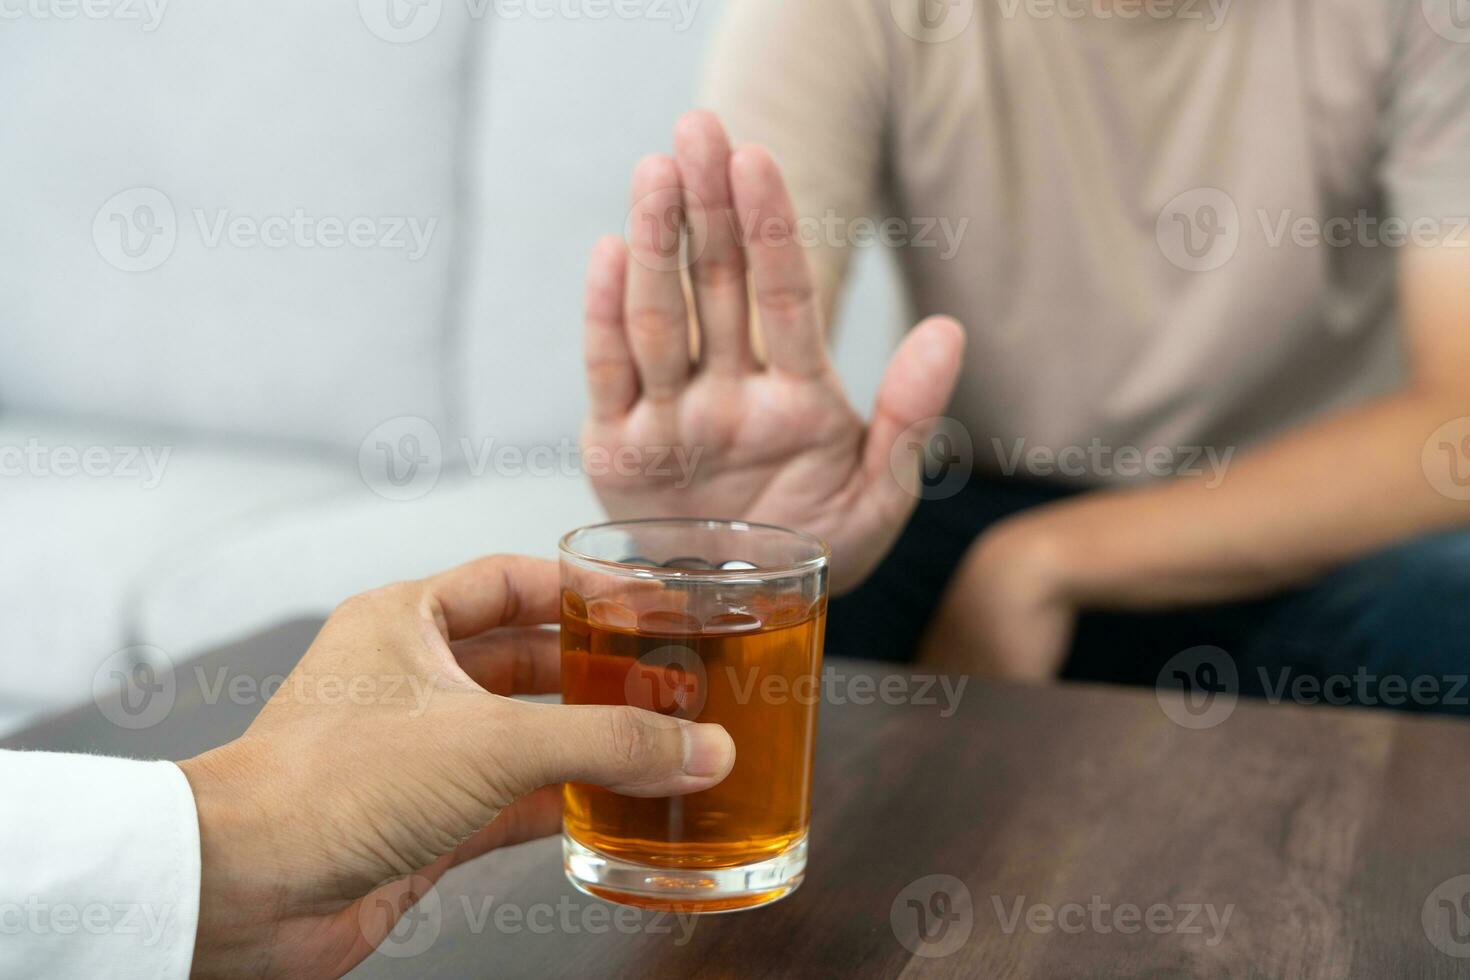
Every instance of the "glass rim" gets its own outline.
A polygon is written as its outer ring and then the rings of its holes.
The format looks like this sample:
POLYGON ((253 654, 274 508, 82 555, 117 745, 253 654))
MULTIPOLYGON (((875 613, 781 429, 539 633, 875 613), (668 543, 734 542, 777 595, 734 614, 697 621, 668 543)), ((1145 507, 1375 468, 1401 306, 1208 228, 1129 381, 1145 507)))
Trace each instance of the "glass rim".
POLYGON ((558 541, 558 552, 562 558, 615 573, 662 579, 683 579, 707 582, 745 582, 813 572, 828 565, 831 557, 830 547, 820 538, 810 533, 767 523, 737 520, 697 518, 655 518, 606 521, 582 526, 565 533, 558 541), (812 557, 772 566, 744 569, 695 569, 658 567, 595 557, 578 550, 572 544, 572 538, 586 533, 657 525, 724 530, 736 532, 761 531, 772 532, 810 544, 816 552, 812 557))

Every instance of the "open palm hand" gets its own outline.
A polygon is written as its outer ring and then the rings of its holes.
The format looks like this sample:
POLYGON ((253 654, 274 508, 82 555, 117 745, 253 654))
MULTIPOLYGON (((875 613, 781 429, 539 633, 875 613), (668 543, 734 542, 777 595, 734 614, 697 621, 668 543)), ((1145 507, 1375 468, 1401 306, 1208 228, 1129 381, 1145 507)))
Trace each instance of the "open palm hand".
POLYGON ((909 333, 885 373, 871 421, 865 423, 850 405, 828 358, 818 300, 802 246, 794 236, 796 216, 780 173, 768 153, 758 147, 731 149, 720 123, 709 113, 693 112, 676 127, 676 157, 649 156, 634 171, 629 241, 610 236, 597 244, 589 267, 586 304, 586 354, 591 406, 583 434, 584 453, 607 464, 589 468, 596 491, 612 517, 690 516, 758 521, 797 528, 823 537, 833 549, 833 590, 840 591, 858 584, 887 552, 917 501, 912 482, 889 464, 899 437, 944 410, 958 375, 963 344, 960 326, 948 318, 929 318, 909 333), (764 364, 755 355, 749 332, 752 295, 765 347, 764 364), (698 324, 697 351, 691 341, 691 311, 698 324), (682 271, 686 264, 692 289, 686 291, 682 271))

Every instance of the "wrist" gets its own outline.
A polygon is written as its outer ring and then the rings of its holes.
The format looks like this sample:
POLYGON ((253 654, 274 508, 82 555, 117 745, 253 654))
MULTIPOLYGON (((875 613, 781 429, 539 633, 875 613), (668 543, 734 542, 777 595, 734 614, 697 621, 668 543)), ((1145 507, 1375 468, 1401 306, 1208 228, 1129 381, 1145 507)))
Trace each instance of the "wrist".
POLYGON ((1040 604, 1072 605, 1079 586, 1079 570, 1074 548, 1057 522, 1041 511, 1025 513, 999 521, 983 534, 976 546, 976 563, 1020 585, 1040 604))
POLYGON ((179 763, 194 795, 201 849, 199 910, 192 975, 210 977, 268 974, 269 950, 285 896, 278 883, 268 880, 276 861, 271 839, 279 818, 272 819, 256 787, 254 792, 241 792, 249 768, 235 742, 179 763))

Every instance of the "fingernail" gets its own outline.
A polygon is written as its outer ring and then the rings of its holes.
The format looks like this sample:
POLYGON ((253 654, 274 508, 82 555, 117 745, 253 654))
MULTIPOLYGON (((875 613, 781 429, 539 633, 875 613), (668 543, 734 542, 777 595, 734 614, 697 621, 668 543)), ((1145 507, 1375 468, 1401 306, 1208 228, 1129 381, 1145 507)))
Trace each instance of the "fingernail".
POLYGON ((684 753, 683 770, 686 775, 703 778, 724 775, 732 767, 735 751, 733 741, 723 727, 712 724, 690 724, 683 727, 684 753))

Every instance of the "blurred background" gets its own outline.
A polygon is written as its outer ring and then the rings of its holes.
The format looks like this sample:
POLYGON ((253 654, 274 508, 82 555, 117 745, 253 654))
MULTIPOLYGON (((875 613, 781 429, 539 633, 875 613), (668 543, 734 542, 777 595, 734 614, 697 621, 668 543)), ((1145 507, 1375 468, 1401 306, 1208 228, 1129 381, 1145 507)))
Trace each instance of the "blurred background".
MULTIPOLYGON (((701 59, 723 13, 718 0, 567 4, 414 0, 101 1, 87 6, 37 2, 10 7, 0 28, 0 256, 0 542, 0 733, 86 699, 120 661, 165 666, 293 616, 324 612, 353 592, 494 551, 553 555, 560 533, 600 516, 574 450, 585 399, 580 354, 582 272, 593 241, 625 225, 630 170, 644 153, 669 150, 674 118, 695 103, 701 59)), ((855 405, 865 412, 905 316, 890 261, 877 246, 859 251, 834 354, 855 405)))

